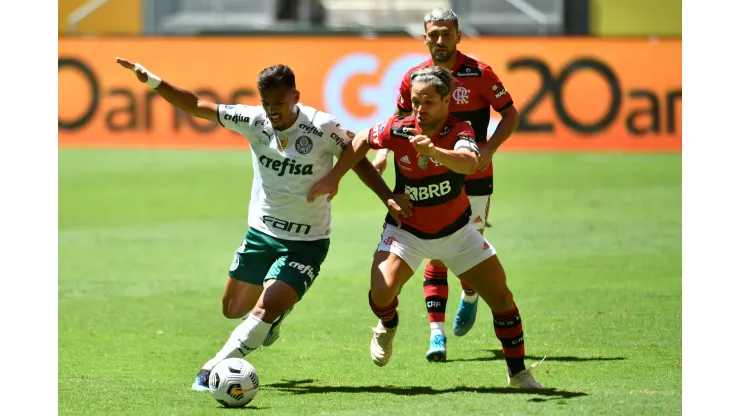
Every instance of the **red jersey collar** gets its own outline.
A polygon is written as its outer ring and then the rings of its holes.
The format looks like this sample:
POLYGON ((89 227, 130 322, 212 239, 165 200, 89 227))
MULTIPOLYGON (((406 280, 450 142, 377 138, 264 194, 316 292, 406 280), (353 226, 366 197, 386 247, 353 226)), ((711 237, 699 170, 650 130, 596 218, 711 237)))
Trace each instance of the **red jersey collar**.
POLYGON ((459 68, 462 64, 465 58, 465 56, 462 52, 458 51, 457 52, 457 57, 456 61, 451 70, 453 74, 457 72, 459 68))
MULTIPOLYGON (((450 120, 453 116, 452 113, 448 112, 448 115, 444 122, 441 125, 440 129, 432 136, 428 136, 433 142, 440 138, 440 134, 445 131, 445 127, 450 124, 450 120)), ((423 134, 421 128, 418 123, 418 119, 414 116, 414 128, 419 134, 423 134)))
MULTIPOLYGON (((459 51, 456 51, 457 56, 454 64, 451 70, 450 70, 453 74, 454 75, 462 64, 465 58, 464 54, 458 50, 459 51)), ((434 61, 431 57, 426 63, 426 66, 429 67, 435 66, 434 61)))

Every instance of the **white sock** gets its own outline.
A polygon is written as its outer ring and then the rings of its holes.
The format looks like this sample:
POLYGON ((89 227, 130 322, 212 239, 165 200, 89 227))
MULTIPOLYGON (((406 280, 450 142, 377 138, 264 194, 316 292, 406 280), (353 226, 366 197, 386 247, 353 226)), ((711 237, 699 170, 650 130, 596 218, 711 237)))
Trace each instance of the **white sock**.
POLYGON ((466 294, 464 290, 462 291, 462 295, 461 297, 464 302, 471 303, 475 302, 475 301, 478 297, 477 291, 474 295, 472 295, 470 296, 466 294))
POLYGON ((430 339, 434 337, 436 335, 440 335, 444 337, 446 337, 444 326, 445 326, 445 322, 431 322, 430 325, 431 330, 431 334, 430 339))
POLYGON ((201 368, 210 371, 220 362, 227 358, 241 358, 258 348, 264 341, 272 325, 271 323, 264 322, 250 313, 247 317, 232 333, 230 337, 221 350, 201 368))

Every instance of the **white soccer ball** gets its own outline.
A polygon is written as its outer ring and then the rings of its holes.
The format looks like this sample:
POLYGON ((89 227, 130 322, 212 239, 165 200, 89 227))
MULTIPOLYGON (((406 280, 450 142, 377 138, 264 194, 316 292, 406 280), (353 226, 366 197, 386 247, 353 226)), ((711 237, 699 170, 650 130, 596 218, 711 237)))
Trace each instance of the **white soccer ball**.
POLYGON ((213 398, 225 407, 243 407, 252 401, 258 390, 259 382, 256 370, 248 361, 240 358, 228 358, 216 365, 210 373, 209 382, 209 389, 213 398))

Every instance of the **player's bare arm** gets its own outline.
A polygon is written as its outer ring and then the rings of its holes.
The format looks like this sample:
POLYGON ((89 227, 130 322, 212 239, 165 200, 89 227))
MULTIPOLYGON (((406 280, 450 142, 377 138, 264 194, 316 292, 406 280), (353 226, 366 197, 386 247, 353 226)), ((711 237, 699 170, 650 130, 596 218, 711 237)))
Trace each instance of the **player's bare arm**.
POLYGON ((393 193, 387 185, 371 162, 364 156, 352 169, 367 187, 373 191, 383 202, 393 198, 393 193))
POLYGON ((519 125, 519 113, 513 104, 500 113, 502 118, 494 132, 485 145, 480 148, 480 154, 478 170, 485 170, 491 162, 493 155, 504 142, 512 135, 519 125))
POLYGON ((413 208, 408 196, 389 193, 385 192, 382 188, 388 189, 386 184, 365 157, 370 149, 368 141, 370 130, 368 129, 357 133, 353 140, 345 149, 329 174, 317 182, 308 193, 307 200, 312 203, 317 197, 328 194, 331 199, 337 194, 339 182, 350 169, 354 169, 363 182, 383 200, 393 217, 400 225, 399 215, 409 218, 413 213, 413 208), (360 164, 359 171, 355 168, 360 164), (363 158, 367 164, 362 163, 363 158))
POLYGON ((191 91, 175 86, 155 76, 149 71, 138 63, 134 63, 122 58, 116 58, 116 62, 123 67, 134 72, 137 78, 140 82, 145 83, 151 87, 161 96, 172 105, 191 115, 218 123, 217 104, 203 100, 191 91))
POLYGON ((475 172, 477 168, 479 160, 479 155, 472 150, 466 148, 454 150, 443 149, 435 146, 430 138, 424 135, 419 135, 417 131, 410 128, 408 132, 415 135, 409 141, 419 153, 433 158, 438 162, 446 166, 451 170, 457 173, 466 174, 471 174, 475 172))
POLYGON ((370 148, 368 141, 370 129, 359 131, 344 150, 339 158, 337 162, 327 176, 319 180, 311 189, 308 196, 308 201, 311 202, 318 196, 326 194, 335 194, 339 183, 346 173, 356 165, 361 159, 365 157, 370 148))
MULTIPOLYGON (((383 180, 380 174, 365 156, 352 168, 365 185, 369 188, 383 201, 391 216, 396 222, 397 226, 401 227, 401 221, 399 215, 407 218, 413 215, 413 206, 410 200, 410 196, 403 194, 395 194, 391 191, 383 180)), ((335 190, 334 195, 337 195, 335 190)))

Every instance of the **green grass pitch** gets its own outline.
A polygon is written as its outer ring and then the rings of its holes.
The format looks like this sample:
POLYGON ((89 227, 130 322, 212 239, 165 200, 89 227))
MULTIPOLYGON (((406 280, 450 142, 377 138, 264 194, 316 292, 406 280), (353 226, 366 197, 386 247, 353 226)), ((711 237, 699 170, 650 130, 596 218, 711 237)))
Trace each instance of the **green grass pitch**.
POLYGON ((238 322, 221 317, 220 297, 233 254, 244 236, 252 172, 249 152, 242 151, 59 150, 59 413, 66 415, 144 414, 149 415, 261 414, 280 415, 442 415, 477 414, 504 415, 668 415, 681 413, 681 155, 501 153, 495 157, 496 185, 487 237, 498 251, 523 318, 528 365, 546 354, 548 358, 535 375, 550 390, 537 394, 506 389, 505 366, 486 306, 481 304, 476 325, 466 337, 455 337, 450 326, 459 300, 459 282, 451 277, 448 308, 448 363, 428 363, 425 359, 429 333, 423 298, 421 269, 400 295, 400 326, 390 364, 377 368, 369 358, 370 327, 377 321, 367 305, 370 261, 380 235, 385 208, 352 173, 347 176, 334 203, 332 247, 314 286, 285 322, 279 342, 248 355, 261 377, 260 391, 248 409, 225 410, 206 393, 191 392, 190 386, 200 366, 218 350, 238 322))

